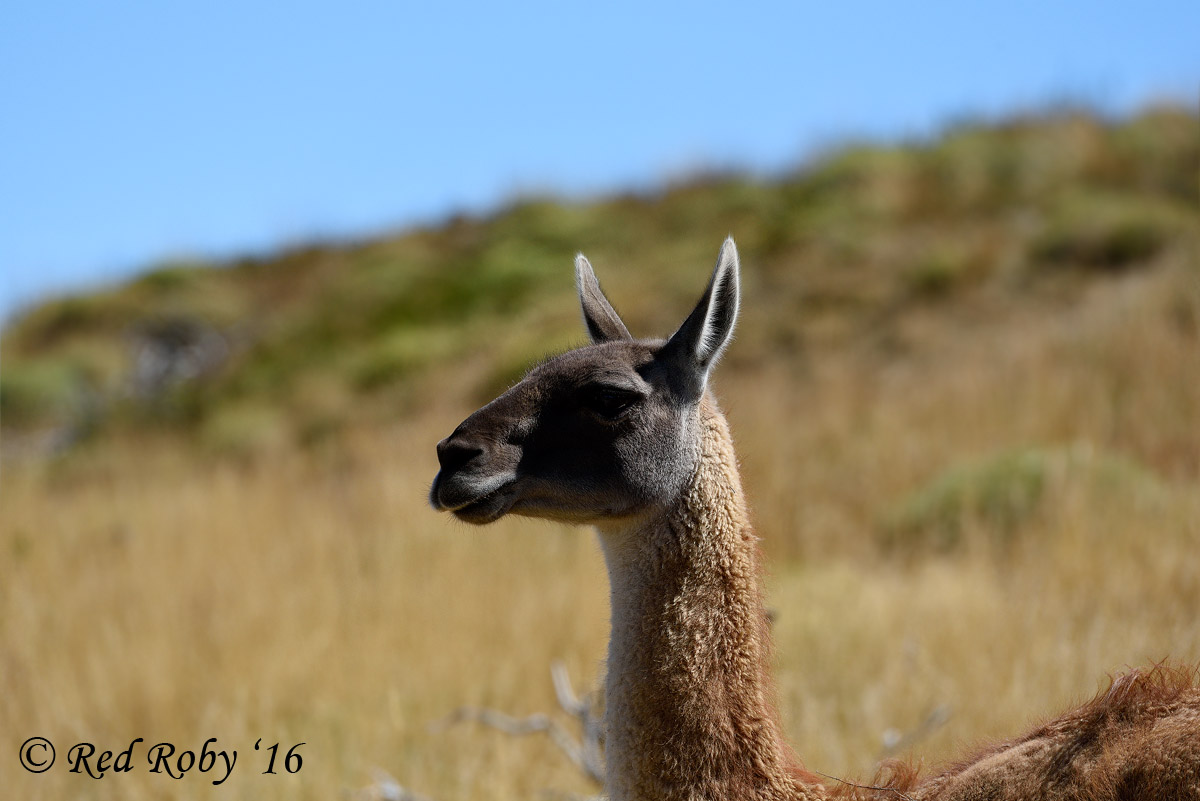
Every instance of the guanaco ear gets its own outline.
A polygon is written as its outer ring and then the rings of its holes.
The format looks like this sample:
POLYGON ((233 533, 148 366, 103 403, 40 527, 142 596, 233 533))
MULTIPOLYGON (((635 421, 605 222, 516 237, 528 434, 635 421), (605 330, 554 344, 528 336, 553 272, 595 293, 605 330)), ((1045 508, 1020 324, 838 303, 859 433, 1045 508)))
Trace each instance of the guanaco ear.
POLYGON ((581 252, 575 258, 576 282, 585 324, 593 344, 615 340, 629 340, 634 339, 601 290, 591 265, 581 252))
POLYGON ((685 400, 698 400, 705 390, 708 374, 732 337, 739 307, 739 263, 735 242, 730 236, 724 242, 711 278, 705 291, 696 307, 659 353, 659 359, 669 365, 685 400))

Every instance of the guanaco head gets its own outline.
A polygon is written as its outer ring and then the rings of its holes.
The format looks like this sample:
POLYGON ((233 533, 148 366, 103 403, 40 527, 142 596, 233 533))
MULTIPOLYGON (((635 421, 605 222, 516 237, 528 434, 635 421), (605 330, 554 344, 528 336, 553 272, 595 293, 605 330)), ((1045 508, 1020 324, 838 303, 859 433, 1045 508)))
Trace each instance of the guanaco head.
POLYGON ((668 340, 635 340, 601 290, 589 261, 580 254, 576 259, 576 280, 585 324, 592 344, 552 358, 529 372, 518 384, 468 417, 436 449, 441 469, 431 487, 430 504, 470 523, 487 524, 509 513, 581 523, 596 523, 633 517, 673 502, 695 470, 699 447, 699 409, 710 371, 732 335, 739 304, 738 256, 732 237, 724 242, 711 278, 696 307, 668 340))

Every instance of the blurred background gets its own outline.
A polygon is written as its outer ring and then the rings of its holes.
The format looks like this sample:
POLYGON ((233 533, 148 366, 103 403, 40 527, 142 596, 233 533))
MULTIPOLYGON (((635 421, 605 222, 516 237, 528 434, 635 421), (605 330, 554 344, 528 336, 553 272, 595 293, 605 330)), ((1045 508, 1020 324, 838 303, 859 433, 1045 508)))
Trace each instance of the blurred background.
POLYGON ((593 795, 596 787, 544 737, 512 738, 475 723, 444 724, 462 706, 560 717, 548 666, 562 659, 581 693, 599 682, 607 633, 607 582, 592 534, 519 519, 474 530, 427 509, 435 442, 545 354, 583 343, 570 261, 582 249, 635 335, 667 335, 693 305, 727 233, 741 249, 745 298, 737 338, 716 376, 716 392, 731 421, 767 562, 783 723, 810 769, 869 779, 881 757, 911 755, 932 766, 982 738, 1005 736, 1101 689, 1112 672, 1158 660, 1200 664, 1200 50, 1191 3, 1141 3, 839 5, 817 9, 782 3, 433 8, 431 4, 8 4, 0 28, 0 92, 4 113, 0 317, 0 747, 11 756, 28 736, 121 750, 136 736, 198 749, 209 736, 242 755, 227 783, 133 772, 97 782, 56 767, 38 776, 0 755, 5 784, 26 798, 398 798, 396 783, 435 800, 593 795), (251 754, 254 741, 306 744, 299 773, 264 776, 251 754))

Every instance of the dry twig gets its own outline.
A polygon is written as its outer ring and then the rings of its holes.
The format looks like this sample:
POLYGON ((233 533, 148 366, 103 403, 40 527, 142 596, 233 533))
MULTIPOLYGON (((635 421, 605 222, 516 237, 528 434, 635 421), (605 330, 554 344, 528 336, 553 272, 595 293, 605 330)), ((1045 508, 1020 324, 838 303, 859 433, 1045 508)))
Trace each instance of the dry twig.
POLYGON ((537 714, 519 718, 491 709, 476 707, 461 707, 446 719, 432 726, 436 732, 465 721, 478 722, 514 736, 545 733, 558 748, 597 786, 602 786, 604 781, 603 743, 604 739, 603 719, 594 694, 587 694, 581 700, 573 689, 564 663, 556 659, 551 666, 551 676, 559 706, 580 723, 581 735, 578 740, 559 722, 544 714, 537 714))

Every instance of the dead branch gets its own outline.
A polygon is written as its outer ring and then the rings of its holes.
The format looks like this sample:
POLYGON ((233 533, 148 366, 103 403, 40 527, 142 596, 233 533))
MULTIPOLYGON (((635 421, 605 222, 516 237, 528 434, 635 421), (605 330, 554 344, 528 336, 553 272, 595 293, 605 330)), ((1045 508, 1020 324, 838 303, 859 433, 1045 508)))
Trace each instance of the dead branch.
POLYGON ((896 729, 887 729, 882 736, 882 746, 880 758, 887 758, 907 750, 919 742, 927 738, 948 722, 952 715, 952 707, 948 704, 940 704, 935 706, 918 726, 907 732, 902 732, 896 729))
POLYGON ((434 724, 432 730, 441 731, 453 725, 467 721, 478 722, 513 736, 521 736, 543 733, 596 785, 602 786, 604 782, 603 742, 604 734, 602 714, 598 709, 597 701, 593 694, 585 695, 582 699, 577 696, 572 686, 564 663, 557 660, 551 666, 551 676, 560 708, 580 723, 581 734, 578 740, 558 721, 544 714, 536 714, 520 718, 495 710, 477 707, 461 707, 445 719, 434 724))
POLYGON ((354 794, 354 798, 358 801, 433 801, 429 797, 418 794, 404 787, 387 772, 380 769, 373 770, 374 779, 373 783, 354 794))

